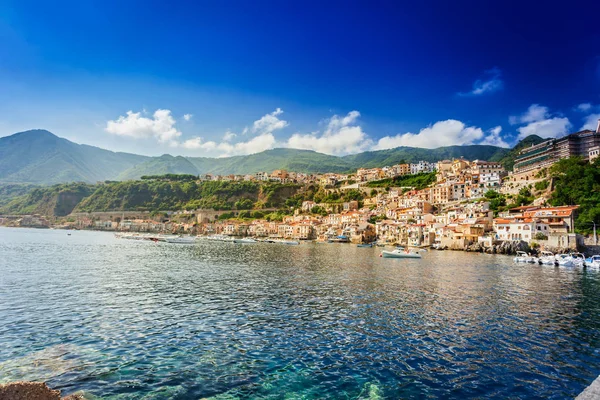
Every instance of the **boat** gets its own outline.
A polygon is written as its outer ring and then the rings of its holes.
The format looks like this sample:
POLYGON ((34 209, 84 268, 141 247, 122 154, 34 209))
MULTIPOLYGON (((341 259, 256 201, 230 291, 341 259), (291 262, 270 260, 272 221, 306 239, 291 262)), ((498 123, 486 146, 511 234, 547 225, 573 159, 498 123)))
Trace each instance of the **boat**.
POLYGON ((586 265, 589 267, 596 268, 600 268, 600 255, 595 255, 586 260, 586 265))
POLYGON ((585 257, 582 253, 571 253, 570 256, 572 260, 574 266, 581 267, 582 267, 586 266, 585 257))
POLYGON ((374 246, 372 243, 363 243, 361 244, 357 244, 357 247, 362 248, 370 248, 374 246))
POLYGON ((291 240, 280 240, 282 241, 277 241, 274 243, 279 243, 287 245, 299 245, 300 243, 299 241, 291 240))
POLYGON ((242 238, 240 239, 234 239, 233 242, 236 243, 245 244, 256 243, 258 242, 254 239, 250 238, 242 238))
POLYGON ((406 250, 397 249, 390 251, 383 250, 380 256, 386 258, 404 258, 419 259, 423 257, 417 252, 410 251, 406 250))
POLYGON ((538 259, 538 262, 543 265, 556 265, 557 261, 555 255, 551 252, 547 251, 543 251, 542 250, 541 255, 538 259))
POLYGON ((519 263, 533 263, 536 261, 534 257, 531 256, 527 253, 523 251, 517 251, 517 254, 515 258, 514 256, 514 262, 519 263))
MULTIPOLYGON (((168 243, 181 244, 194 244, 196 240, 195 239, 194 237, 165 237, 163 240, 168 243)), ((156 241, 161 240, 157 238, 153 238, 157 240, 150 239, 154 241, 156 241)))
POLYGON ((570 267, 574 265, 571 256, 567 254, 557 254, 556 257, 557 263, 559 266, 570 267))

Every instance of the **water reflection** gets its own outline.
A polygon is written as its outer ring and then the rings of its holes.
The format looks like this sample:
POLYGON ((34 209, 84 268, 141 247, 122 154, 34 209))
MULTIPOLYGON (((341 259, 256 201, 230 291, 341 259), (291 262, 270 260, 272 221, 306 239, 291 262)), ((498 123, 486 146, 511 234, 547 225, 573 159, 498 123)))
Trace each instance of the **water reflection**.
POLYGON ((81 389, 104 398, 331 398, 472 398, 476 397, 547 398, 574 397, 600 373, 598 298, 600 279, 596 272, 512 264, 510 257, 446 252, 430 252, 421 260, 379 259, 378 250, 337 244, 289 246, 260 244, 202 243, 194 247, 118 240, 104 233, 78 232, 68 237, 62 231, 0 230, 0 236, 0 352, 0 380, 40 379, 67 392, 81 389))

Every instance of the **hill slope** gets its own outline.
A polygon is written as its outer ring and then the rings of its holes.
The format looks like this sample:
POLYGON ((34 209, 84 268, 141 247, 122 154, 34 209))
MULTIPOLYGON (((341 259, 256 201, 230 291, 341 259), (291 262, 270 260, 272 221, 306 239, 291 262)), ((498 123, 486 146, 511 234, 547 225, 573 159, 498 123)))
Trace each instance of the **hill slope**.
POLYGON ((53 184, 67 182, 81 182, 94 183, 98 181, 138 179, 145 175, 180 174, 246 174, 281 169, 309 173, 336 172, 350 172, 362 167, 379 167, 403 162, 430 161, 456 157, 464 157, 468 159, 500 159, 508 155, 510 150, 497 147, 480 145, 464 146, 454 146, 431 149, 404 147, 386 150, 374 151, 340 157, 318 153, 313 151, 282 148, 269 150, 252 155, 218 158, 172 156, 167 154, 159 157, 149 157, 110 151, 91 146, 76 144, 44 130, 33 130, 19 133, 0 139, 0 183, 13 183, 53 184))
POLYGON ((77 144, 58 137, 45 130, 35 130, 18 133, 7 137, 0 138, 0 181, 6 182, 48 184, 77 181, 92 182, 113 179, 122 171, 144 161, 148 157, 124 153, 117 153, 91 146, 77 144))

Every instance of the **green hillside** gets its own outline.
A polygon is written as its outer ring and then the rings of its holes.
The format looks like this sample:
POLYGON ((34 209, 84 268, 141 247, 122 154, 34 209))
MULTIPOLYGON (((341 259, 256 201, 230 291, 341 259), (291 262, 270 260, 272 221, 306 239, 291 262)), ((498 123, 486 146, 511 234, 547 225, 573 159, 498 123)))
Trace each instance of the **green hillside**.
POLYGON ((40 214, 48 216, 64 216, 70 214, 77 205, 85 198, 93 193, 96 188, 92 185, 81 183, 70 183, 66 184, 59 184, 47 187, 41 187, 32 189, 29 193, 15 198, 11 201, 0 208, 0 214, 40 214))
POLYGON ((133 154, 117 153, 86 145, 80 145, 58 137, 45 130, 35 130, 18 133, 7 137, 0 138, 0 182, 21 183, 50 184, 64 182, 93 182, 113 179, 122 171, 130 168, 148 158, 133 154))

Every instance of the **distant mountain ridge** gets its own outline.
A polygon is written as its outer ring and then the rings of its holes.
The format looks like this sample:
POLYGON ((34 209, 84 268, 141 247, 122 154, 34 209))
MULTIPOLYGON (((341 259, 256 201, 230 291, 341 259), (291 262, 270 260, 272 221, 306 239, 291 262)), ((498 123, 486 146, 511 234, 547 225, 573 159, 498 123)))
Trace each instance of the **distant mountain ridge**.
POLYGON ((159 157, 152 157, 111 151, 92 146, 74 143, 44 130, 31 130, 0 138, 0 183, 17 183, 50 184, 69 182, 83 182, 94 183, 98 181, 139 179, 142 175, 177 174, 246 174, 281 169, 309 173, 338 172, 349 172, 361 167, 372 168, 404 162, 433 161, 449 158, 463 157, 470 160, 476 159, 498 161, 509 155, 510 149, 484 145, 452 146, 431 149, 400 147, 393 149, 367 152, 339 157, 306 150, 283 148, 273 149, 250 155, 219 158, 173 156, 166 154, 159 157))

